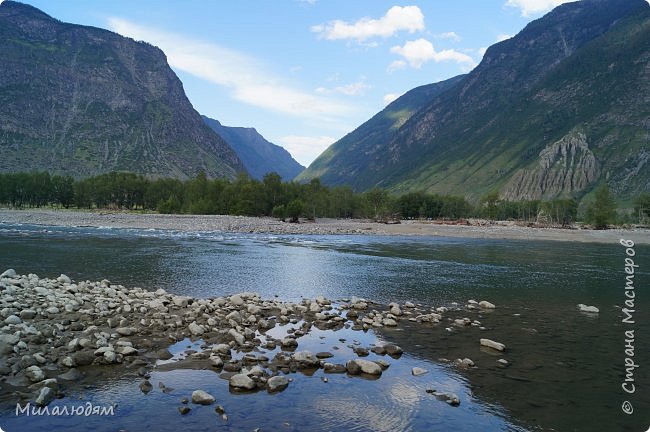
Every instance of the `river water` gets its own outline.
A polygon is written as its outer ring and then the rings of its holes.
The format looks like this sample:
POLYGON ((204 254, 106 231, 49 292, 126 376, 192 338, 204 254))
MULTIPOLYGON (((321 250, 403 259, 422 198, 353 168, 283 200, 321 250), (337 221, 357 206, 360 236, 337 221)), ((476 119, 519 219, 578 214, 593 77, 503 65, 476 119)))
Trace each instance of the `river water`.
MULTIPOLYGON (((425 431, 434 430, 647 431, 650 423, 650 247, 635 245, 634 323, 624 321, 626 249, 619 244, 596 244, 428 237, 272 235, 91 228, 67 228, 0 224, 0 269, 11 268, 22 274, 35 273, 44 278, 64 273, 76 280, 99 280, 199 297, 220 296, 254 290, 263 297, 294 301, 321 295, 335 300, 358 296, 382 303, 409 301, 427 306, 462 307, 469 299, 488 300, 498 306, 492 313, 467 311, 468 316, 481 321, 486 331, 474 327, 447 332, 446 325, 424 326, 408 322, 394 330, 320 332, 316 329, 300 340, 300 349, 331 350, 341 362, 352 355, 351 342, 367 346, 381 339, 398 343, 406 352, 376 381, 326 374, 321 370, 311 376, 297 374, 288 389, 279 394, 230 394, 227 384, 213 372, 192 370, 154 371, 151 378, 175 389, 172 393, 154 391, 145 396, 138 389, 139 380, 126 374, 54 402, 51 406, 79 403, 118 403, 114 417, 53 418, 17 416, 13 407, 4 406, 0 415, 0 425, 5 431, 52 430, 255 430, 294 430, 425 431), (197 407, 187 417, 178 415, 179 400, 197 388, 208 390, 227 411, 226 422, 209 407, 197 407), (484 337, 504 342, 510 367, 498 368, 494 354, 479 348, 478 339, 484 337), (426 389, 456 392, 462 404, 455 408, 426 393, 426 389), (626 357, 639 366, 631 369, 636 387, 632 395, 623 391, 626 357), (466 357, 473 359, 477 368, 462 370, 443 360, 466 357), (600 314, 580 313, 575 306, 579 303, 598 306, 600 314), (626 331, 633 331, 634 358, 626 352, 626 331), (430 372, 416 378, 409 373, 415 365, 430 372), (626 400, 635 408, 632 414, 624 414, 621 406, 626 400)), ((190 340, 171 348, 181 353, 190 340)))

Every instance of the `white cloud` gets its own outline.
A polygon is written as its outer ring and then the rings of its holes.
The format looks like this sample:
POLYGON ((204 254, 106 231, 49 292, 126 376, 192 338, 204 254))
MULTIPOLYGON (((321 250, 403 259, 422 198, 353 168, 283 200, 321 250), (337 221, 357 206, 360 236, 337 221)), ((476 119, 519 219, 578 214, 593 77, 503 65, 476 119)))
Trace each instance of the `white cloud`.
POLYGON ((328 94, 337 93, 342 94, 348 96, 360 96, 364 95, 366 90, 370 89, 372 87, 364 82, 364 79, 356 82, 348 84, 335 87, 331 89, 323 87, 319 87, 314 91, 319 94, 328 94))
POLYGON ((400 31, 407 31, 411 33, 424 30, 425 26, 424 21, 424 16, 418 6, 392 6, 384 16, 378 19, 374 19, 367 17, 362 18, 354 23, 350 23, 340 20, 336 20, 323 24, 312 26, 311 31, 315 33, 319 33, 322 37, 328 40, 353 39, 359 42, 375 37, 389 37, 400 31))
POLYGON ((307 166, 332 144, 336 141, 336 139, 328 136, 285 136, 274 140, 274 142, 278 143, 288 150, 295 159, 304 166, 307 166))
POLYGON ((460 41, 462 38, 456 33, 452 31, 453 32, 447 32, 434 35, 435 38, 440 39, 447 39, 456 42, 460 41))
POLYGON ((397 70, 399 70, 404 69, 407 65, 406 61, 400 60, 394 60, 388 67, 386 72, 391 73, 397 70))
POLYGON ((383 101, 385 106, 390 104, 390 103, 394 101, 402 95, 394 93, 393 93, 389 93, 385 95, 384 94, 383 101))
POLYGON ((484 57, 485 54, 488 48, 489 47, 480 47, 482 48, 478 48, 480 49, 478 50, 481 57, 484 57))
POLYGON ((299 117, 328 121, 343 118, 354 110, 350 106, 334 99, 316 96, 309 92, 305 92, 285 84, 282 79, 274 77, 263 63, 256 59, 236 51, 213 44, 191 39, 184 36, 141 26, 119 18, 109 18, 109 27, 120 34, 149 42, 159 47, 164 51, 171 66, 210 82, 230 89, 232 97, 241 102, 269 110, 299 117))
POLYGON ((511 38, 514 36, 507 34, 499 34, 496 39, 497 44, 498 43, 511 38))
MULTIPOLYGON (((395 46, 390 49, 391 53, 402 56, 412 68, 419 68, 424 64, 430 61, 441 62, 452 61, 466 66, 473 67, 476 62, 468 55, 455 50, 449 50, 436 51, 433 46, 428 40, 420 38, 414 41, 408 41, 402 46, 395 46)), ((394 62, 389 67, 390 70, 404 65, 394 62)))
POLYGON ((548 11, 555 7, 567 2, 576 0, 507 0, 505 6, 520 8, 522 16, 528 17, 528 16, 548 11))

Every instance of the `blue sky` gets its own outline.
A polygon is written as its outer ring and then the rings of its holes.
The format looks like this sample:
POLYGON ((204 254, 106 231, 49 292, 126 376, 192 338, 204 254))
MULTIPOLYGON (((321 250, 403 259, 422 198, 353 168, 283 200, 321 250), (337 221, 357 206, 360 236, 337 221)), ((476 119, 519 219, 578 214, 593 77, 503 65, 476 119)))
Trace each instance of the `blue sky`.
POLYGON ((254 127, 269 140, 286 148, 302 165, 307 165, 329 145, 377 113, 390 101, 414 87, 443 80, 469 71, 479 63, 486 47, 517 33, 528 23, 564 1, 555 0, 436 0, 403 2, 376 0, 255 0, 221 1, 113 0, 109 1, 67 0, 24 0, 61 21, 106 28, 135 39, 149 42, 165 51, 170 64, 183 83, 187 95, 197 111, 230 126, 254 127))

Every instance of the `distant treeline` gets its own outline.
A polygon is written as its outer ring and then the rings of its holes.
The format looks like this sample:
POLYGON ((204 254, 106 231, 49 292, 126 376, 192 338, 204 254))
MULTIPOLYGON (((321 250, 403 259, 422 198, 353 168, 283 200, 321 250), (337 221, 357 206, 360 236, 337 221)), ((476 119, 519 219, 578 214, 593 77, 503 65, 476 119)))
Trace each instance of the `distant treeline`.
MULTIPOLYGON (((80 180, 67 176, 50 175, 46 172, 24 173, 0 174, 0 205, 21 208, 56 206, 68 208, 158 211, 162 213, 221 214, 255 216, 272 216, 283 219, 331 217, 336 218, 368 218, 387 221, 394 219, 459 219, 473 217, 481 217, 493 220, 517 220, 541 222, 558 225, 569 225, 578 219, 578 203, 573 199, 558 199, 550 201, 501 201, 497 193, 487 194, 476 207, 462 197, 416 192, 395 196, 379 188, 357 194, 348 186, 327 187, 315 179, 308 183, 283 182, 277 173, 267 174, 261 182, 242 174, 233 181, 222 179, 208 179, 203 172, 191 180, 183 181, 176 179, 150 179, 132 173, 114 172, 80 180)), ((649 207, 648 196, 644 195, 637 199, 640 213, 646 216, 649 207)), ((609 195, 603 197, 608 218, 616 207, 609 195)))

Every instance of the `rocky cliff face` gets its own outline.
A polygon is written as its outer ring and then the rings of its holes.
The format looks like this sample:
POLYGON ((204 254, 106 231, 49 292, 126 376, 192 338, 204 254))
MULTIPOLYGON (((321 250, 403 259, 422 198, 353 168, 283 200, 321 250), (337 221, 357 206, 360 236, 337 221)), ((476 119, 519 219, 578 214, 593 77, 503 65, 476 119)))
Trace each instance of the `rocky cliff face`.
POLYGON ((514 174, 501 195, 504 199, 516 200, 521 199, 534 200, 564 196, 573 196, 582 192, 598 178, 597 161, 586 140, 586 136, 582 133, 572 133, 542 150, 538 157, 538 165, 533 169, 523 169, 514 174))
POLYGON ((0 7, 0 130, 0 172, 42 170, 81 177, 117 170, 131 171, 155 177, 170 176, 181 178, 193 177, 202 169, 210 176, 231 178, 244 169, 242 162, 224 140, 206 126, 185 95, 180 81, 170 68, 162 51, 148 44, 130 39, 105 30, 59 22, 33 7, 6 0, 0 7))

